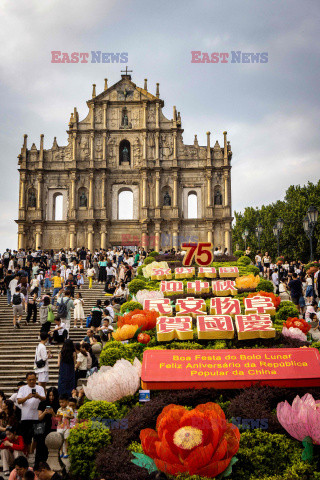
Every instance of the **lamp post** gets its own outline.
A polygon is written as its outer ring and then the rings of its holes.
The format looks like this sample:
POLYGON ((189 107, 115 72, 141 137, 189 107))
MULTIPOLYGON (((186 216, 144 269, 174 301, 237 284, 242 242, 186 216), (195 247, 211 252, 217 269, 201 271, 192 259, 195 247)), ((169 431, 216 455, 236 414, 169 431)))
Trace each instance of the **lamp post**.
POLYGON ((273 234, 276 236, 277 240, 277 248, 278 258, 280 254, 279 251, 279 243, 280 235, 284 225, 284 222, 282 218, 280 217, 279 217, 276 222, 276 223, 273 228, 273 234))
POLYGON ((313 261, 313 237, 314 229, 318 219, 318 215, 319 213, 316 207, 311 205, 308 209, 307 213, 303 220, 303 227, 306 234, 309 239, 310 243, 310 261, 313 261))
POLYGON ((260 238, 263 231, 263 227, 259 222, 259 224, 255 229, 255 233, 258 240, 258 241, 259 251, 260 249, 260 238))
POLYGON ((242 239, 244 240, 245 244, 245 251, 246 249, 246 241, 249 234, 249 232, 247 228, 246 228, 242 234, 242 239))

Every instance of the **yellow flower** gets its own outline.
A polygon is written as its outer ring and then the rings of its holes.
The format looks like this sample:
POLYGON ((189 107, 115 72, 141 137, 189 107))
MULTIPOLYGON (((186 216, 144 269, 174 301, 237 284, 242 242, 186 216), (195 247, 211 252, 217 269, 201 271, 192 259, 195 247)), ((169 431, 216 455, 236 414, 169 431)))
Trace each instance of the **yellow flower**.
POLYGON ((130 339, 134 336, 137 329, 138 329, 138 325, 125 325, 119 328, 112 334, 114 339, 118 341, 122 341, 130 339))
POLYGON ((255 276, 253 274, 249 274, 249 275, 236 278, 236 287, 239 289, 243 289, 256 288, 258 285, 260 281, 260 277, 259 275, 255 276))

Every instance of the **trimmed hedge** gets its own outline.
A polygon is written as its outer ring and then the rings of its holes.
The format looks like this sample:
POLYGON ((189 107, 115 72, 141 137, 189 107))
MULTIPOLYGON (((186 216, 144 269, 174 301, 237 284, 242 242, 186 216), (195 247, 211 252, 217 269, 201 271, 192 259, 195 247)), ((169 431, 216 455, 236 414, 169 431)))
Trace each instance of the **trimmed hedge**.
POLYGON ((147 257, 144 261, 144 266, 145 266, 154 262, 155 260, 156 259, 152 256, 147 257))
POLYGON ((146 288, 146 280, 138 279, 133 279, 130 283, 129 281, 128 287, 130 294, 134 295, 140 290, 142 290, 146 288))
POLYGON ((68 452, 70 460, 70 471, 77 479, 90 480, 94 480, 98 475, 95 465, 95 461, 96 455, 102 447, 108 446, 111 442, 111 438, 110 429, 101 423, 88 421, 83 423, 78 424, 70 430, 70 434, 68 440, 68 452))
POLYGON ((102 419, 114 419, 118 418, 118 411, 114 403, 103 401, 90 401, 80 407, 78 411, 78 419, 84 419, 89 420, 101 418, 102 419))
POLYGON ((245 256, 241 256, 238 260, 237 263, 240 265, 249 265, 251 263, 251 259, 247 256, 243 255, 245 256))
POLYGON ((263 278, 261 278, 259 283, 257 287, 257 291, 262 291, 267 292, 274 293, 274 286, 272 282, 263 278))
POLYGON ((121 307, 120 312, 122 313, 126 313, 127 311, 131 311, 137 309, 143 310, 143 306, 139 302, 129 301, 130 302, 125 302, 121 307))

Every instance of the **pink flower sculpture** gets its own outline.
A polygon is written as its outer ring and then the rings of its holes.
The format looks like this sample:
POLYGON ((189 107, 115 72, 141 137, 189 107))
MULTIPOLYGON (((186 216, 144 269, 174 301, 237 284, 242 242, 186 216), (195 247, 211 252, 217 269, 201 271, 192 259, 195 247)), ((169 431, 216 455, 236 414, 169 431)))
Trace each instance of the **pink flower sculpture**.
POLYGON ((306 394, 302 397, 296 396, 291 406, 287 401, 279 403, 277 407, 277 417, 280 423, 291 436, 296 439, 302 441, 305 437, 309 436, 314 444, 320 445, 320 400, 315 401, 311 394, 306 394))
POLYGON ((118 360, 113 367, 107 366, 102 366, 98 373, 94 373, 88 378, 87 385, 83 387, 85 394, 89 400, 103 400, 109 402, 113 402, 119 400, 125 396, 132 395, 140 388, 141 364, 139 360, 135 357, 133 364, 124 359, 118 360))
POLYGON ((145 290, 139 290, 136 295, 136 300, 143 305, 144 300, 148 299, 152 299, 151 300, 164 298, 164 293, 159 291, 152 291, 144 289, 145 290))
POLYGON ((288 329, 287 327, 283 327, 282 331, 282 335, 286 337, 290 337, 290 338, 306 342, 307 341, 307 337, 299 328, 295 328, 291 327, 288 329))

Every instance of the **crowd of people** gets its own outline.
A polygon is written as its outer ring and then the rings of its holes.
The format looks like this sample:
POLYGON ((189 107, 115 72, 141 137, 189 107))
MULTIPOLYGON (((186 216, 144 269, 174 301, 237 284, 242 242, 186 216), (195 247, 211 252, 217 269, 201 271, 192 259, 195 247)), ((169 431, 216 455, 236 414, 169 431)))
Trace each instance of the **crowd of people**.
POLYGON ((136 268, 142 264, 148 253, 142 249, 134 251, 124 248, 117 248, 92 252, 84 247, 75 251, 43 251, 39 248, 35 251, 10 251, 8 248, 0 258, 0 295, 7 295, 7 303, 12 306, 13 328, 18 329, 31 323, 39 323, 39 343, 36 348, 34 362, 34 371, 27 373, 25 380, 18 383, 16 391, 9 399, 0 391, 0 431, 1 441, 0 448, 3 467, 3 474, 11 480, 29 478, 36 474, 39 479, 50 478, 51 471, 46 462, 48 455, 45 439, 49 432, 56 431, 62 434, 64 440, 60 457, 68 458, 67 445, 69 432, 77 421, 77 411, 83 401, 84 393, 80 382, 99 368, 99 354, 104 343, 110 340, 114 322, 128 296, 127 285, 134 276, 136 268), (87 278, 90 290, 95 282, 100 284, 107 295, 105 300, 98 299, 95 305, 90 305, 89 316, 85 316, 84 302, 81 291, 87 278), (60 345, 61 349, 58 355, 59 377, 58 386, 47 388, 49 380, 49 359, 53 357, 49 345, 60 345), (73 342, 69 335, 72 319, 74 328, 87 328, 80 343, 73 342))
MULTIPOLYGON (((128 297, 127 284, 132 280, 138 266, 142 265, 148 253, 143 249, 130 250, 122 247, 92 252, 83 247, 78 250, 43 251, 39 248, 35 251, 7 251, 0 257, 0 295, 6 295, 8 304, 12 306, 13 328, 18 329, 29 323, 39 323, 39 343, 35 351, 34 371, 28 372, 24 381, 19 382, 15 393, 9 399, 0 391, 0 448, 4 473, 11 480, 26 478, 53 479, 60 479, 46 463, 48 455, 45 439, 50 432, 57 431, 63 436, 63 445, 60 453, 62 458, 68 458, 68 437, 71 429, 77 422, 77 412, 84 399, 83 381, 99 368, 99 355, 105 342, 109 341, 121 307, 128 297), (90 290, 96 282, 106 294, 104 300, 98 299, 95 305, 90 305, 86 317, 82 289, 86 280, 90 290), (61 345, 58 356, 59 376, 57 387, 47 388, 49 380, 49 360, 52 356, 50 345, 61 345), (72 319, 74 328, 87 328, 80 342, 73 342, 69 335, 72 319)), ((253 263, 259 268, 260 275, 273 282, 275 291, 284 299, 290 298, 299 308, 300 315, 312 323, 314 338, 320 337, 319 324, 320 316, 318 300, 318 274, 313 278, 307 273, 302 262, 286 262, 281 265, 273 263, 268 253, 257 252, 253 263)), ((228 251, 216 247, 215 255, 228 255, 228 251)), ((249 247, 245 255, 253 258, 249 247)), ((169 251, 163 253, 185 253, 169 251)))

